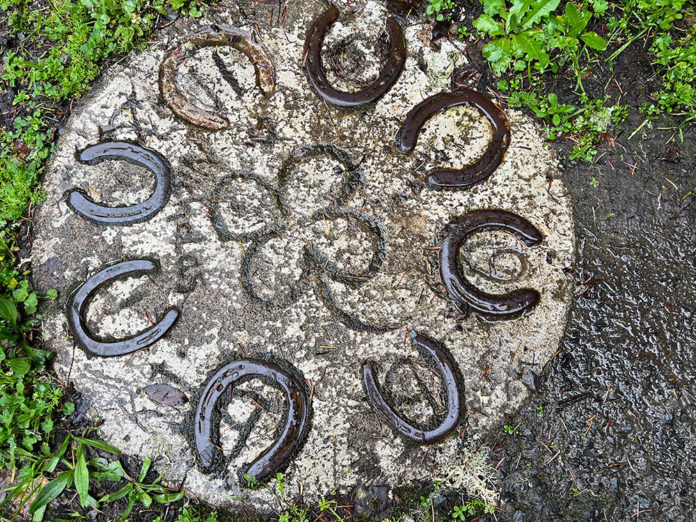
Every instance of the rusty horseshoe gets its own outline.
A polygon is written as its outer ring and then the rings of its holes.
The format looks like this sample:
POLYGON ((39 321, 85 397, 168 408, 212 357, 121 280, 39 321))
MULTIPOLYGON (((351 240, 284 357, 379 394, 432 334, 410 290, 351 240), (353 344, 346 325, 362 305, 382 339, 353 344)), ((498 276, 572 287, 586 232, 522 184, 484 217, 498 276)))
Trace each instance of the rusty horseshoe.
POLYGON ((137 144, 123 141, 110 141, 90 145, 77 153, 77 160, 82 164, 95 165, 108 160, 118 160, 123 161, 146 168, 154 174, 156 179, 154 193, 146 200, 134 205, 118 207, 110 207, 98 204, 86 196, 84 192, 78 189, 73 189, 67 192, 67 204, 77 213, 88 220, 105 225, 130 225, 150 219, 162 209, 169 200, 171 187, 171 169, 169 163, 160 153, 137 144))
POLYGON ((501 229, 514 235, 528 246, 536 245, 543 240, 540 232, 527 220, 513 213, 501 210, 477 210, 460 218, 452 224, 439 252, 440 273, 442 281, 451 296, 460 303, 470 307, 480 313, 504 319, 514 317, 532 308, 538 301, 541 295, 534 289, 521 289, 502 295, 492 295, 477 289, 463 277, 457 262, 457 255, 461 246, 471 234, 483 229, 501 229))
POLYGON ((215 411, 217 402, 228 389, 246 380, 257 378, 282 389, 285 394, 287 409, 286 419, 281 434, 272 446, 267 449, 244 469, 240 474, 243 481, 247 483, 255 481, 262 482, 271 477, 286 465, 299 449, 306 437, 310 422, 310 404, 304 384, 295 376, 275 363, 259 359, 245 358, 236 360, 224 366, 209 379, 197 403, 194 416, 194 439, 200 466, 204 472, 211 472, 223 459, 222 452, 219 447, 219 417, 215 411))
POLYGON ((88 302, 101 287, 123 276, 139 273, 155 271, 158 267, 156 263, 147 259, 139 259, 120 262, 103 269, 92 276, 79 287, 72 295, 69 300, 67 313, 69 326, 75 342, 89 354, 104 357, 112 357, 128 354, 152 345, 166 334, 176 321, 179 315, 178 309, 174 308, 169 309, 162 320, 146 330, 129 338, 115 341, 105 341, 95 338, 88 330, 84 316, 88 302))
POLYGON ((440 441, 456 430, 464 415, 466 408, 465 404, 463 380, 455 362, 449 353, 442 346, 426 336, 410 332, 412 345, 424 356, 433 361, 445 384, 447 393, 447 411, 445 419, 432 429, 427 430, 416 427, 404 420, 389 404, 384 398, 380 390, 373 364, 369 362, 364 364, 362 374, 362 379, 368 400, 379 416, 396 432, 407 439, 420 444, 433 444, 440 441))
POLYGON ((331 86, 323 70, 321 58, 321 50, 326 32, 329 26, 337 20, 339 15, 339 11, 333 4, 321 14, 313 23, 307 33, 304 48, 304 67, 310 82, 321 98, 332 104, 342 107, 354 107, 373 102, 380 98, 394 85, 403 69, 406 58, 406 48, 402 29, 398 22, 390 16, 387 20, 387 26, 390 42, 390 54, 377 79, 360 91, 354 92, 340 91, 331 86))
POLYGON ((256 33, 252 30, 244 30, 236 27, 220 25, 211 28, 191 38, 185 43, 183 47, 192 47, 191 53, 180 50, 172 51, 166 55, 160 65, 159 72, 159 85, 162 98, 175 115, 187 122, 199 127, 213 131, 221 130, 227 128, 229 123, 226 119, 203 109, 191 103, 185 95, 178 89, 176 78, 178 69, 192 53, 201 48, 209 47, 230 46, 245 54, 255 68, 257 83, 264 95, 268 97, 272 95, 275 89, 275 67, 256 33))

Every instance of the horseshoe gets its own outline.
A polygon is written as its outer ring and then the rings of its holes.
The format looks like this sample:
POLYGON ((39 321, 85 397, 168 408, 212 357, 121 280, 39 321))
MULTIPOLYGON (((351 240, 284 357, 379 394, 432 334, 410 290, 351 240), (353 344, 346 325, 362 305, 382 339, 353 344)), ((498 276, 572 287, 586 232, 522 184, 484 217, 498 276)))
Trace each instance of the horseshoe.
POLYGON ((458 250, 471 233, 484 229, 501 229, 511 233, 530 247, 539 243, 543 239, 539 231, 527 220, 515 214, 500 210, 478 210, 461 217, 452 225, 439 253, 440 271, 441 278, 448 291, 458 302, 469 306, 480 313, 503 318, 516 316, 535 306, 541 296, 536 290, 524 289, 501 295, 493 295, 482 292, 469 283, 461 274, 457 261, 458 250))
POLYGON ((415 106, 408 114, 397 137, 397 146, 400 152, 409 153, 415 147, 421 127, 437 112, 457 106, 473 106, 480 110, 488 120, 493 130, 493 138, 480 159, 473 164, 459 169, 441 169, 430 172, 427 181, 430 186, 437 189, 450 188, 463 188, 484 181, 495 171, 502 161, 510 143, 510 128, 504 113, 483 94, 469 89, 464 89, 451 93, 441 93, 430 97, 415 106))
POLYGON ((240 473, 248 482, 251 477, 257 481, 263 482, 285 466, 305 440, 310 420, 309 400, 303 383, 296 377, 276 364, 268 361, 250 358, 245 358, 231 362, 219 370, 207 383, 196 406, 194 418, 194 438, 200 466, 206 472, 212 471, 223 458, 218 442, 219 436, 219 418, 215 418, 215 407, 217 402, 230 386, 234 386, 248 379, 259 378, 271 382, 284 391, 288 408, 286 420, 281 435, 271 447, 267 449, 240 473))
POLYGON ((355 107, 376 101, 386 93, 396 82, 404 66, 406 58, 406 48, 402 28, 395 19, 390 16, 387 20, 387 26, 390 42, 390 54, 377 79, 360 91, 354 92, 339 91, 331 86, 323 70, 321 58, 321 51, 326 31, 330 25, 336 21, 339 15, 339 11, 333 4, 321 14, 313 23, 307 33, 304 48, 305 57, 304 62, 304 67, 310 82, 321 98, 328 102, 341 107, 355 107))
POLYGON ((88 220, 105 225, 129 225, 145 221, 151 218, 163 208, 169 200, 171 187, 170 165, 160 153, 134 143, 118 141, 110 141, 91 145, 77 153, 77 159, 81 164, 95 165, 108 160, 117 160, 126 162, 149 169, 155 176, 156 180, 154 192, 147 200, 130 206, 110 207, 95 203, 81 189, 73 189, 67 192, 67 204, 77 213, 88 220))
MULTIPOLYGON (((254 31, 246 31, 236 27, 220 25, 214 26, 188 40, 184 46, 193 46, 193 51, 207 47, 230 46, 240 51, 246 55, 255 69, 257 84, 265 96, 270 97, 275 91, 275 68, 268 54, 254 31)), ((159 72, 159 86, 162 97, 174 114, 185 121, 199 127, 213 131, 222 130, 229 126, 228 120, 198 107, 192 103, 182 94, 177 85, 176 78, 178 69, 191 54, 178 50, 166 54, 160 65, 159 72)))
POLYGON ((153 261, 145 259, 139 259, 121 262, 103 269, 92 276, 73 293, 68 303, 68 323, 75 342, 89 354, 104 357, 111 357, 125 355, 147 347, 153 344, 163 337, 176 321, 179 315, 178 309, 174 308, 169 309, 162 320, 146 330, 129 338, 116 341, 100 341, 89 332, 84 317, 87 303, 100 288, 122 276, 136 273, 156 271, 158 267, 153 261))
POLYGON ((463 380, 456 364, 447 351, 440 345, 428 337, 411 332, 411 341, 414 347, 423 355, 433 360, 446 385, 447 393, 447 414, 444 420, 435 428, 428 430, 423 430, 409 423, 397 414, 384 398, 380 390, 373 364, 369 362, 363 365, 362 379, 368 400, 378 415, 396 432, 407 439, 420 444, 433 444, 440 441, 456 430, 465 412, 465 404, 463 380))

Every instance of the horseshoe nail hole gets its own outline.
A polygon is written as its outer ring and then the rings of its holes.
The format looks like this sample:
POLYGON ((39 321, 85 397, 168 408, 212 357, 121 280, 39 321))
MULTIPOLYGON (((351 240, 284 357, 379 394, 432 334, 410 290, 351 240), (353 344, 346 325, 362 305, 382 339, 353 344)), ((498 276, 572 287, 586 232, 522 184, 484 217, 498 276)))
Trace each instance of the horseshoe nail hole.
POLYGON ((72 179, 71 188, 79 188, 83 190, 87 197, 97 203, 113 207, 134 205, 148 199, 155 189, 156 179, 150 170, 124 161, 114 161, 110 160, 94 166, 84 165, 79 166, 72 179))
POLYGON ((368 270, 375 248, 373 244, 373 237, 360 226, 357 220, 344 217, 332 218, 328 215, 327 218, 314 222, 312 226, 312 245, 320 258, 329 262, 328 268, 358 275, 368 270))
POLYGON ((287 180, 285 185, 284 202, 292 213, 304 217, 310 217, 320 210, 330 207, 339 198, 345 195, 344 185, 348 174, 344 165, 329 154, 322 154, 296 162, 282 173, 283 178, 287 180))
POLYGON ((438 113, 425 123, 421 130, 416 147, 417 151, 426 154, 429 159, 428 170, 436 167, 461 168, 473 164, 482 156, 493 137, 492 127, 483 114, 477 108, 458 106, 438 113))
POLYGON ((161 289, 147 279, 146 275, 116 281, 100 291, 96 295, 88 304, 85 319, 89 330, 95 337, 105 340, 110 340, 128 337, 145 330, 152 326, 148 319, 155 323, 169 306, 164 297, 161 289))
POLYGON ((282 301, 297 284, 302 275, 303 269, 302 250, 303 240, 287 235, 281 235, 270 240, 261 246, 252 259, 249 259, 250 264, 250 282, 257 296, 267 301, 276 302, 282 301))
MULTIPOLYGON (((525 247, 514 237, 502 231, 486 231, 474 235, 463 245, 458 254, 458 263, 463 269, 465 275, 473 284, 480 285, 481 289, 492 292, 499 291, 502 283, 504 289, 508 283, 514 283, 526 276, 529 263, 525 247)), ((517 286, 513 284, 509 288, 517 286)))
POLYGON ((218 184, 212 197, 211 211, 213 224, 221 240, 226 241, 234 240, 234 237, 259 233, 280 217, 275 198, 255 180, 242 178, 231 178, 227 177, 218 184))

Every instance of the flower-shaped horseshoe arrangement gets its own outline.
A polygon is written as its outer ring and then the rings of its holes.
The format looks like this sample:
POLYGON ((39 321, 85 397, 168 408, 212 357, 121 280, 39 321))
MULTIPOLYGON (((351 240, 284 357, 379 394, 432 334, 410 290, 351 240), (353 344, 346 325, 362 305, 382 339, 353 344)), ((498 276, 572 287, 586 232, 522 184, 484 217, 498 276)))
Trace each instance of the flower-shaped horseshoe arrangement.
POLYGON ((240 241, 247 244, 240 271, 244 291, 256 303, 267 309, 281 308, 295 303, 314 280, 317 293, 329 309, 348 327, 356 330, 377 332, 387 330, 389 326, 367 324, 339 308, 332 296, 327 279, 355 288, 366 282, 377 273, 386 255, 386 247, 382 228, 379 223, 364 212, 346 207, 346 203, 358 188, 362 177, 360 168, 347 153, 333 145, 317 145, 299 149, 284 162, 278 175, 278 184, 275 188, 251 173, 231 174, 222 180, 216 192, 224 194, 227 183, 236 178, 255 183, 259 188, 268 192, 276 202, 281 215, 287 219, 277 222, 268 223, 262 230, 251 233, 237 233, 226 225, 220 207, 220 201, 212 201, 210 205, 212 222, 221 242, 240 241), (359 273, 352 273, 342 270, 312 243, 304 246, 302 256, 302 276, 282 295, 270 301, 257 295, 252 283, 254 261, 260 249, 271 240, 295 229, 303 227, 309 222, 323 221, 328 223, 335 218, 342 218, 353 222, 370 237, 371 258, 367 267, 359 273), (329 155, 343 166, 343 178, 337 197, 305 220, 293 219, 286 197, 287 186, 291 179, 294 167, 300 162, 318 155, 329 155))
MULTIPOLYGON (((361 161, 334 144, 306 144, 285 157, 272 184, 252 171, 231 172, 218 183, 216 194, 224 194, 234 182, 250 184, 267 195, 281 219, 270 220, 251 233, 237 230, 225 221, 226 211, 217 199, 208 202, 210 220, 221 244, 242 242, 246 251, 239 267, 239 283, 251 306, 274 311, 288 308, 310 290, 346 328, 368 333, 389 331, 394 325, 372 324, 353 315, 336 303, 330 283, 342 285, 348 290, 359 288, 378 274, 387 255, 388 246, 384 227, 370 214, 347 205, 362 181, 361 161), (259 295, 253 282, 254 265, 265 246, 311 224, 339 219, 353 224, 366 238, 370 258, 363 270, 347 271, 311 241, 296 246, 301 249, 299 278, 273 299, 259 295), (322 199, 322 210, 297 218, 287 194, 298 164, 327 156, 341 165, 339 193, 322 199)), ((277 363, 245 356, 223 365, 205 383, 193 410, 190 442, 198 458, 199 467, 205 474, 225 468, 227 464, 220 450, 220 402, 228 390, 249 379, 259 379, 281 391, 286 405, 285 417, 272 444, 238 473, 242 477, 264 480, 275 475, 299 452, 312 426, 312 393, 301 373, 287 362, 277 363)), ((530 248, 544 240, 540 232, 525 218, 500 209, 476 209, 452 221, 444 232, 439 250, 440 282, 459 309, 506 321, 531 311, 541 297, 535 289, 523 289, 496 296, 477 288, 466 276, 457 256, 464 241, 479 230, 492 229, 508 232, 530 248)), ((471 106, 483 112, 492 129, 492 138, 482 156, 468 167, 453 169, 446 165, 429 173, 424 181, 430 189, 462 190, 487 181, 502 162, 510 144, 510 128, 504 113, 480 92, 463 89, 427 97, 409 112, 396 137, 396 149, 408 155, 415 147, 421 127, 436 113, 455 106, 471 106)), ((215 26, 191 39, 181 50, 168 53, 160 63, 159 86, 162 99, 177 117, 204 132, 219 132, 231 128, 228 120, 213 111, 202 109, 188 99, 176 82, 177 70, 198 48, 228 46, 245 53, 255 68, 257 87, 268 97, 277 90, 275 64, 255 32, 227 26, 215 26)), ((383 422, 405 439, 417 444, 436 444, 455 432, 465 418, 464 382, 457 364, 443 344, 421 333, 411 332, 411 343, 444 383, 446 413, 435 427, 420 427, 402 417, 381 392, 375 361, 361 361, 354 372, 361 375, 365 396, 383 422)), ((138 144, 122 141, 105 141, 89 145, 77 154, 79 162, 90 165, 107 161, 126 161, 149 169, 156 177, 154 192, 146 201, 132 206, 108 207, 96 203, 75 189, 65 194, 69 205, 82 217, 102 226, 127 226, 151 219, 166 206, 173 186, 170 165, 159 152, 138 144)), ((398 82, 406 62, 406 40, 400 24, 393 17, 387 20, 389 54, 376 80, 354 93, 333 88, 323 68, 321 53, 325 33, 341 14, 331 5, 311 25, 307 31, 302 62, 309 84, 325 102, 341 108, 377 103, 398 82)), ((68 304, 68 321, 75 343, 89 354, 101 357, 122 356, 152 345, 161 339, 187 309, 169 309, 160 321, 147 330, 121 340, 102 340, 88 330, 85 317, 88 301, 102 287, 124 276, 151 272, 159 267, 153 259, 134 259, 105 267, 87 279, 72 295, 68 304)))

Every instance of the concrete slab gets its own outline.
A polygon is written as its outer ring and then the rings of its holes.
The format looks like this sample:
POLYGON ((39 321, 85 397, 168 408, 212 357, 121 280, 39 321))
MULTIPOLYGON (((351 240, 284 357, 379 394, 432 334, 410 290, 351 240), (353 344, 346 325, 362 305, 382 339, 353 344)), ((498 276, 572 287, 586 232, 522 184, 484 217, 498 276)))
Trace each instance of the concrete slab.
MULTIPOLYGON (((276 92, 268 98, 257 86, 253 68, 240 50, 227 47, 188 50, 185 41, 212 24, 251 27, 253 19, 236 4, 215 10, 196 27, 175 31, 150 49, 111 69, 74 113, 59 142, 44 183, 47 199, 39 211, 32 259, 38 288, 60 290, 60 304, 44 320, 44 342, 57 353, 57 373, 73 381, 104 423, 100 434, 125 452, 159 459, 159 469, 203 499, 218 505, 244 501, 268 512, 278 501, 267 490, 242 489, 238 473, 278 438, 287 417, 285 393, 258 378, 235 386, 220 402, 218 446, 228 460, 209 473, 204 470, 194 448, 194 409, 210 377, 225 364, 247 356, 276 362, 301 382, 311 408, 310 427, 285 472, 287 496, 303 492, 306 500, 369 483, 400 485, 417 479, 449 477, 454 484, 479 484, 465 477, 469 440, 483 436, 522 405, 543 368, 557 350, 572 297, 572 285, 563 272, 574 263, 574 228, 566 187, 555 178, 556 159, 532 121, 515 111, 506 111, 512 141, 502 164, 488 180, 463 190, 435 191, 423 183, 434 167, 462 167, 481 156, 492 133, 487 120, 475 109, 458 107, 436 114, 423 128, 413 153, 398 153, 394 138, 411 107, 442 90, 455 60, 463 61, 459 43, 443 42, 439 50, 429 47, 427 24, 403 22, 408 56, 403 72, 393 88, 374 105, 355 110, 330 107, 311 89, 302 67, 305 32, 324 7, 316 0, 300 7, 289 3, 283 23, 270 23, 272 5, 253 5, 259 35, 275 65, 276 92), (492 322, 477 312, 466 314, 447 296, 438 274, 438 247, 448 224, 477 209, 503 209, 525 218, 544 236, 541 243, 530 248, 506 231, 479 231, 461 247, 458 259, 466 279, 492 295, 530 287, 540 292, 539 304, 523 317, 492 322), (409 332, 426 335, 447 349, 462 376, 467 411, 454 435, 430 447, 408 441, 393 432, 371 408, 361 381, 363 362, 373 360, 386 397, 404 417, 424 429, 436 425, 446 414, 447 395, 437 371, 410 343, 409 332), (65 312, 72 289, 111 263, 141 258, 157 259, 161 270, 107 284, 86 306, 85 326, 96 336, 112 340, 146 330, 172 306, 181 310, 177 323, 157 343, 133 354, 109 358, 91 356, 72 343, 65 312), (147 220, 125 226, 100 225, 82 217, 65 204, 65 192, 78 187, 94 201, 117 207, 145 201, 154 189, 154 176, 146 169, 117 159, 91 165, 78 162, 75 151, 104 141, 130 141, 158 152, 171 166, 171 194, 162 209, 147 220), (227 129, 206 131, 177 118, 161 98, 157 70, 166 53, 176 49, 192 55, 181 65, 176 81, 193 103, 226 118, 227 129), (153 393, 153 383, 172 386, 153 393)), ((378 76, 380 57, 373 42, 385 42, 387 10, 380 2, 352 1, 328 32, 326 49, 344 41, 347 77, 367 82, 378 76)), ((338 88, 354 88, 355 82, 328 75, 338 88)))

